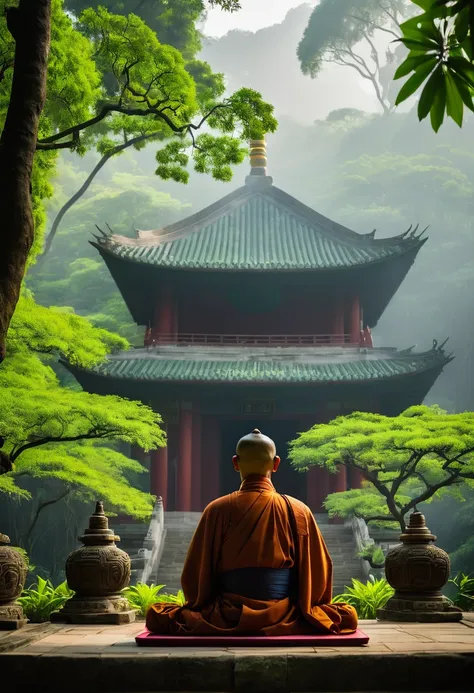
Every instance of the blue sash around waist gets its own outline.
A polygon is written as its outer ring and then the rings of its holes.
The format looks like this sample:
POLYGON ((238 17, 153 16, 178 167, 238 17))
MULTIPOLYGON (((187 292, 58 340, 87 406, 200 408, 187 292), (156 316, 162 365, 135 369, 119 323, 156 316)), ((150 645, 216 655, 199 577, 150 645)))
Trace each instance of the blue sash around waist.
POLYGON ((253 568, 242 568, 218 574, 218 588, 220 593, 230 593, 249 598, 266 601, 269 600, 284 599, 292 596, 295 591, 295 571, 291 569, 253 568))

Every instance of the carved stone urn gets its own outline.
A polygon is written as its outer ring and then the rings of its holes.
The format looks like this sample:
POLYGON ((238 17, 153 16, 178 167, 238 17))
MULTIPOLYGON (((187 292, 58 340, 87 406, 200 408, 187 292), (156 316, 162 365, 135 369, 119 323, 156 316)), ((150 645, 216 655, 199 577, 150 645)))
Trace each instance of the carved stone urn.
POLYGON ((400 537, 401 544, 390 550, 386 556, 385 567, 386 579, 395 590, 394 595, 388 601, 385 607, 377 611, 377 618, 383 620, 407 622, 435 622, 458 621, 462 619, 462 612, 440 593, 450 576, 450 561, 447 553, 433 544, 436 539, 426 525, 424 516, 417 510, 410 515, 409 524, 405 531, 400 537))
POLYGON ((9 546, 10 540, 8 536, 4 534, 0 534, 0 630, 15 630, 20 628, 26 624, 27 620, 24 616, 22 606, 14 601, 19 597, 23 590, 28 570, 26 563, 20 553, 9 546))
POLYGON ((136 611, 131 609, 127 600, 122 596, 121 591, 130 584, 131 564, 129 555, 117 547, 115 542, 120 540, 108 526, 108 519, 105 515, 102 502, 97 502, 95 511, 90 518, 89 526, 79 540, 85 545, 69 554, 66 563, 66 576, 69 587, 76 593, 68 600, 62 609, 51 616, 52 621, 79 624, 121 624, 130 623, 135 620, 136 611))

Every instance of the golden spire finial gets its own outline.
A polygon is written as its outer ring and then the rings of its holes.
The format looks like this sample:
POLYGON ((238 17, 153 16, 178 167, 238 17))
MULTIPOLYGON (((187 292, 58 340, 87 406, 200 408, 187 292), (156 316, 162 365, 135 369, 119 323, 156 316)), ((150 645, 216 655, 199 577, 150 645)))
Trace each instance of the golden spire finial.
POLYGON ((266 144, 265 139, 250 140, 250 159, 251 169, 250 174, 253 175, 266 176, 267 172, 266 165, 267 167, 266 144))

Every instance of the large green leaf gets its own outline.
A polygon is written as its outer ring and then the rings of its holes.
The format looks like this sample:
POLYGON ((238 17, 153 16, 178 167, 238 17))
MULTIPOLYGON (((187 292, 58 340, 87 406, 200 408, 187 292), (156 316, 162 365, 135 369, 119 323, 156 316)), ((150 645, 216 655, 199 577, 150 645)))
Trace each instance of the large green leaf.
POLYGON ((433 56, 420 53, 418 55, 412 56, 408 56, 402 64, 398 68, 394 76, 394 80, 397 80, 404 76, 408 75, 410 72, 415 71, 424 64, 428 61, 433 60, 433 56))
POLYGON ((460 57, 456 56, 450 56, 447 61, 447 68, 454 71, 474 90, 474 66, 465 58, 460 57))
POLYGON ((445 75, 446 85, 446 109, 447 115, 453 119, 460 128, 463 121, 463 101, 457 87, 457 85, 452 76, 448 71, 445 75))
POLYGON ((403 43, 408 49, 413 50, 423 50, 423 52, 431 51, 435 51, 439 50, 438 44, 434 41, 427 39, 419 39, 405 38, 403 37, 398 40, 403 43))
POLYGON ((454 80, 458 89, 460 95, 465 106, 474 112, 473 93, 466 84, 455 72, 451 72, 452 79, 454 80))
POLYGON ((398 105, 411 96, 421 85, 436 66, 437 62, 436 58, 431 58, 431 60, 427 61, 418 67, 414 74, 411 76, 403 86, 397 96, 395 105, 398 105))
POLYGON ((465 7, 462 11, 460 11, 456 17, 455 22, 455 35, 457 40, 461 43, 468 37, 469 31, 469 8, 465 7))
POLYGON ((441 66, 440 65, 430 77, 425 86, 421 94, 418 104, 418 117, 420 121, 427 117, 432 107, 437 89, 441 87, 444 81, 444 78, 441 66))
POLYGON ((413 4, 415 4, 419 6, 424 10, 429 10, 432 6, 432 0, 412 0, 413 4))
POLYGON ((443 79, 436 90, 434 96, 433 102, 430 111, 430 118, 432 127, 435 132, 437 132, 443 123, 446 105, 446 100, 447 96, 446 91, 446 81, 443 79))
POLYGON ((435 42, 439 46, 441 46, 443 42, 443 37, 441 31, 430 16, 426 15, 422 15, 411 18, 400 25, 400 29, 402 33, 403 37, 421 41, 435 42))

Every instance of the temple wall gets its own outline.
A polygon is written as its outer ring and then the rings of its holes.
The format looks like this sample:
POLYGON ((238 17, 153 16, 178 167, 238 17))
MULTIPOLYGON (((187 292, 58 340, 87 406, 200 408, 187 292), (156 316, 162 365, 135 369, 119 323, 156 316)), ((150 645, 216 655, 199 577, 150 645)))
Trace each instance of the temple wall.
POLYGON ((243 296, 205 291, 191 297, 182 297, 179 302, 178 328, 180 333, 213 334, 248 334, 255 335, 278 334, 331 334, 333 324, 331 306, 322 299, 318 301, 309 295, 289 289, 287 293, 275 296, 257 297, 249 297, 247 302, 243 296))

